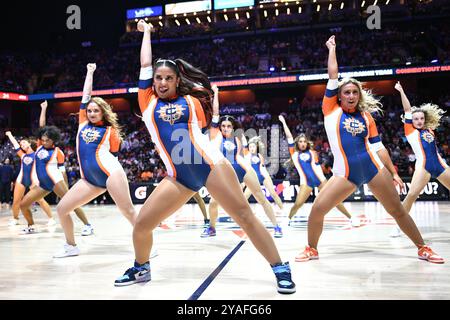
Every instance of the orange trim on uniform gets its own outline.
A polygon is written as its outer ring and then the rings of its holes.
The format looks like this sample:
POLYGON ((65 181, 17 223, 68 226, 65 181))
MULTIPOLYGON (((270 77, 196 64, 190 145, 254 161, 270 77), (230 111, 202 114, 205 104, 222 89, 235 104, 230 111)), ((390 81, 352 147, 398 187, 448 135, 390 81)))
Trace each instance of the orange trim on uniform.
POLYGON ((370 113, 366 112, 365 111, 365 115, 366 115, 368 119, 368 123, 366 123, 367 127, 368 127, 369 137, 366 137, 364 141, 365 141, 365 144, 366 150, 370 157, 372 162, 376 167, 379 171, 380 170, 380 166, 379 165, 375 159, 373 154, 369 147, 368 140, 370 138, 378 136, 378 131, 374 120, 370 113))
POLYGON ((348 178, 349 172, 349 167, 347 158, 345 153, 341 142, 340 131, 340 123, 343 113, 342 109, 341 112, 339 116, 338 115, 338 120, 336 126, 336 134, 337 138, 339 147, 345 164, 345 178, 348 178))
POLYGON ((198 122, 201 129, 205 128, 207 126, 206 117, 202 106, 200 102, 197 98, 190 96, 188 97, 193 101, 195 108, 195 113, 197 117, 198 122))
POLYGON ((330 97, 324 96, 322 106, 322 111, 325 117, 326 116, 330 114, 336 110, 338 108, 339 108, 338 102, 337 95, 332 96, 334 97, 330 97))
POLYGON ((20 148, 17 152, 17 155, 20 159, 23 155, 27 154, 21 149, 20 148))
POLYGON ((154 94, 152 87, 150 87, 146 89, 139 89, 138 92, 138 102, 140 107, 141 113, 144 113, 149 106, 151 101, 157 97, 154 94))
MULTIPOLYGON (((172 168, 173 172, 173 178, 176 178, 177 174, 176 170, 171 158, 162 142, 157 125, 154 118, 154 112, 155 111, 151 110, 150 118, 158 140, 163 150, 162 151, 166 156, 172 168)), ((154 103, 155 106, 155 108, 158 102, 158 98, 156 98, 151 100, 151 103, 154 103), (157 101, 153 102, 153 100, 157 101)), ((156 144, 158 153, 162 152, 161 151, 156 143, 154 143, 156 144)), ((150 103, 147 105, 150 106, 150 103)), ((146 110, 144 109, 145 110, 141 112, 143 112, 146 110)))
POLYGON ((87 104, 85 109, 81 109, 80 107, 79 116, 79 125, 87 121, 87 104))
POLYGON ((110 146, 110 152, 114 153, 119 151, 120 149, 120 145, 121 143, 119 135, 117 131, 114 127, 110 127, 110 140, 109 138, 110 146))
POLYGON ((289 151, 291 156, 295 153, 295 147, 289 147, 289 151))
POLYGON ((213 162, 196 142, 194 136, 192 128, 192 118, 193 112, 195 112, 196 111, 191 104, 189 99, 186 96, 185 99, 188 105, 189 111, 188 129, 191 140, 192 143, 197 151, 206 161, 212 170, 214 167, 213 162))
POLYGON ((102 146, 105 141, 106 137, 111 133, 111 127, 108 127, 108 128, 103 137, 96 150, 95 155, 97 163, 102 171, 109 177, 110 175, 109 171, 103 166, 100 160, 99 156, 99 152, 102 146))
POLYGON ((405 122, 404 124, 405 136, 407 136, 411 134, 416 130, 413 125, 414 124, 408 123, 405 122))
POLYGON ((426 162, 427 158, 426 160, 426 155, 423 148, 422 144, 420 131, 416 131, 418 132, 418 135, 417 135, 420 148, 422 153, 423 159, 422 169, 423 168, 425 168, 426 162))
POLYGON ((310 151, 313 156, 314 163, 313 161, 311 164, 312 170, 314 174, 321 183, 322 181, 314 169, 313 166, 319 166, 323 173, 322 167, 319 165, 318 164, 319 160, 317 152, 310 150, 310 151))

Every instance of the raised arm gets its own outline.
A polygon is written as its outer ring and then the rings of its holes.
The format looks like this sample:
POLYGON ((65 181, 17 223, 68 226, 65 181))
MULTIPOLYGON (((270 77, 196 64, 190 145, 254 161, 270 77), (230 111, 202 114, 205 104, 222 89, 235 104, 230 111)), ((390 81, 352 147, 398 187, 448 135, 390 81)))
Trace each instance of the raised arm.
POLYGON ((151 67, 152 65, 152 58, 151 37, 151 26, 141 19, 138 23, 137 26, 138 31, 143 32, 144 34, 142 41, 140 56, 141 68, 151 67))
POLYGON ((93 84, 93 76, 96 69, 96 64, 94 63, 89 63, 91 64, 87 64, 87 71, 84 84, 83 91, 82 102, 80 106, 79 119, 79 124, 81 124, 87 121, 86 108, 87 108, 86 104, 90 101, 92 92, 93 84))
POLYGON ((285 119, 283 115, 279 115, 278 120, 282 123, 284 131, 288 140, 289 141, 287 142, 292 141, 293 144, 293 140, 294 140, 291 132, 286 123, 285 119))
POLYGON ((411 111, 411 106, 410 102, 405 93, 400 82, 397 82, 395 85, 395 89, 400 92, 403 108, 405 113, 410 113, 411 111))
POLYGON ((336 48, 335 37, 334 35, 330 37, 326 43, 326 45, 329 51, 328 58, 328 71, 329 79, 338 79, 338 66, 336 54, 336 48))
POLYGON ((9 139, 13 146, 15 150, 20 149, 20 145, 19 144, 15 138, 10 131, 6 131, 8 132, 5 132, 5 134, 9 139))
POLYGON ((212 90, 214 94, 213 101, 213 115, 211 127, 210 132, 210 140, 215 140, 216 136, 217 137, 220 130, 219 127, 220 116, 219 95, 219 89, 216 85, 212 85, 212 90))
POLYGON ((152 56, 151 41, 151 26, 141 19, 138 23, 137 27, 139 31, 144 33, 142 41, 141 49, 140 54, 140 62, 141 66, 139 80, 139 84, 138 99, 141 112, 144 114, 154 96, 152 88, 153 82, 152 56))
POLYGON ((39 119, 39 127, 44 127, 46 124, 46 113, 48 105, 48 103, 46 99, 45 101, 40 104, 41 108, 40 118, 39 119))
POLYGON ((328 64, 327 66, 329 79, 327 84, 325 93, 322 105, 322 111, 325 117, 334 112, 339 107, 337 95, 338 93, 338 65, 336 55, 336 47, 335 36, 333 35, 327 40, 326 45, 329 51, 328 58, 328 64))
POLYGON ((283 125, 284 131, 286 135, 288 143, 290 155, 293 156, 295 152, 295 146, 294 139, 291 132, 288 127, 285 120, 284 116, 280 115, 279 114, 279 119, 280 121, 283 125))
POLYGON ((82 103, 86 103, 90 100, 92 92, 93 84, 93 76, 96 69, 96 64, 94 63, 89 63, 87 66, 87 71, 83 89, 83 92, 82 103))

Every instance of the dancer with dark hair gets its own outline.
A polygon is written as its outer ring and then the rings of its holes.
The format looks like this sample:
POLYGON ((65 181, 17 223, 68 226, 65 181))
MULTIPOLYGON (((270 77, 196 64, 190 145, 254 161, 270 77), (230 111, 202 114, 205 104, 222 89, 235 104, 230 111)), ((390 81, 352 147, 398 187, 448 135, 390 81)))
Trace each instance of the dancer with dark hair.
MULTIPOLYGON (((151 38, 151 27, 141 19, 138 24, 138 30, 144 33, 141 50, 141 67, 138 97, 143 119, 166 167, 168 174, 154 190, 144 204, 139 213, 133 232, 135 255, 135 264, 114 282, 117 287, 151 280, 149 256, 153 241, 153 230, 164 220, 185 204, 201 187, 206 186, 209 192, 245 231, 255 246, 270 264, 277 280, 277 288, 280 293, 295 293, 295 285, 291 278, 289 263, 283 263, 273 240, 268 232, 254 215, 242 192, 237 178, 232 167, 201 129, 207 127, 211 122, 212 94, 210 82, 205 74, 182 60, 158 60, 152 67, 151 38)), ((216 115, 212 121, 217 125, 219 120, 216 115)))

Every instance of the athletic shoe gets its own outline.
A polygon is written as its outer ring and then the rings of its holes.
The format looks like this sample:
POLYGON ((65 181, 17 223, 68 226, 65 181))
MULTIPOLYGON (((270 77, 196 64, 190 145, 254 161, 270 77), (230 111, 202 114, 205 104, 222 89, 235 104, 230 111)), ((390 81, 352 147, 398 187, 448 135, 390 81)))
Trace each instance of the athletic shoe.
POLYGON ((56 222, 54 218, 49 218, 48 223, 47 221, 47 226, 52 226, 56 225, 56 222))
POLYGON ((30 225, 32 226, 28 226, 21 231, 22 236, 23 235, 28 234, 32 234, 36 233, 36 231, 34 225, 30 225))
POLYGON ((144 263, 146 264, 141 265, 136 262, 135 262, 133 267, 126 270, 126 271, 123 276, 122 276, 116 280, 114 285, 117 286, 125 286, 141 282, 147 282, 151 280, 150 263, 148 262, 144 263))
POLYGON ((315 249, 308 246, 306 246, 304 251, 298 255, 295 259, 296 262, 305 262, 311 260, 315 260, 319 259, 318 251, 315 249))
POLYGON ((213 227, 208 225, 208 226, 205 227, 201 235, 202 238, 209 237, 217 236, 216 235, 216 229, 213 227))
POLYGON ((283 237, 282 228, 278 225, 274 227, 274 237, 277 238, 281 238, 283 237))
POLYGON ((354 227, 359 227, 361 226, 361 222, 359 218, 355 216, 352 216, 350 220, 351 226, 354 227))
POLYGON ((93 235, 94 231, 93 227, 89 224, 85 225, 84 226, 81 233, 82 236, 86 236, 93 235))
POLYGON ((403 232, 402 231, 398 226, 397 224, 391 231, 390 235, 388 236, 395 238, 395 237, 399 237, 403 235, 403 232))
POLYGON ((80 251, 78 247, 77 246, 73 246, 65 243, 63 249, 59 251, 53 255, 53 258, 61 258, 74 256, 78 256, 80 253, 80 251))
POLYGON ((296 286, 291 277, 291 270, 288 262, 284 263, 281 263, 271 267, 276 277, 277 281, 277 290, 279 293, 286 294, 291 294, 296 292, 296 286))
POLYGON ((11 218, 8 223, 8 226, 12 226, 19 225, 19 219, 11 218))
POLYGON ((419 259, 428 261, 432 263, 443 264, 445 261, 442 257, 437 254, 428 246, 424 245, 418 251, 418 257, 419 259))

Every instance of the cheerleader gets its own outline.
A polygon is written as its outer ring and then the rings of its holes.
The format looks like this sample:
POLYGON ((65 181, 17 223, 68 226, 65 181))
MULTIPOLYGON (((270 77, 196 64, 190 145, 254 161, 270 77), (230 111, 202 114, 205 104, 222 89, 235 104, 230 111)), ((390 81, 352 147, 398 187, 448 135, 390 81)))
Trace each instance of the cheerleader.
MULTIPOLYGON (((401 82, 397 82, 394 88, 400 92, 404 113, 404 128, 406 137, 414 152, 416 159, 415 170, 412 179, 409 191, 403 202, 406 211, 409 213, 413 204, 429 181, 432 176, 448 189, 450 189, 450 171, 449 167, 439 153, 436 143, 435 131, 439 126, 441 118, 445 112, 436 105, 429 103, 423 104, 419 107, 412 107, 400 83, 401 82)), ((396 226, 391 233, 391 237, 396 237, 401 236, 402 231, 396 226)))
MULTIPOLYGON (((273 240, 268 232, 254 215, 240 188, 238 180, 231 165, 225 159, 218 148, 213 145, 201 129, 207 127, 211 121, 211 88, 208 78, 204 73, 182 60, 156 60, 153 71, 151 48, 151 27, 141 19, 138 24, 138 30, 144 33, 141 51, 141 68, 138 97, 143 119, 166 167, 168 174, 153 191, 140 210, 133 232, 135 255, 134 265, 115 281, 115 286, 124 286, 139 282, 146 282, 151 280, 149 256, 153 241, 153 231, 161 222, 180 208, 199 190, 205 185, 210 193, 244 230, 257 248, 270 264, 277 280, 277 288, 280 293, 295 293, 295 285, 291 278, 290 264, 282 262, 273 240), (174 135, 175 131, 184 135, 177 140, 174 135)), ((216 126, 220 122, 216 115, 212 120, 216 126)))
MULTIPOLYGON (((311 150, 312 145, 311 141, 308 141, 305 134, 301 134, 294 140, 283 116, 280 114, 279 119, 282 124, 288 141, 291 158, 291 161, 294 165, 300 177, 300 188, 296 198, 296 200, 289 213, 289 219, 291 220, 307 200, 315 187, 318 187, 319 192, 325 187, 327 180, 324 175, 321 167, 319 163, 319 159, 316 151, 311 150)), ((360 227, 360 219, 351 215, 342 203, 340 203, 335 207, 348 218, 351 225, 355 227, 360 227)))

